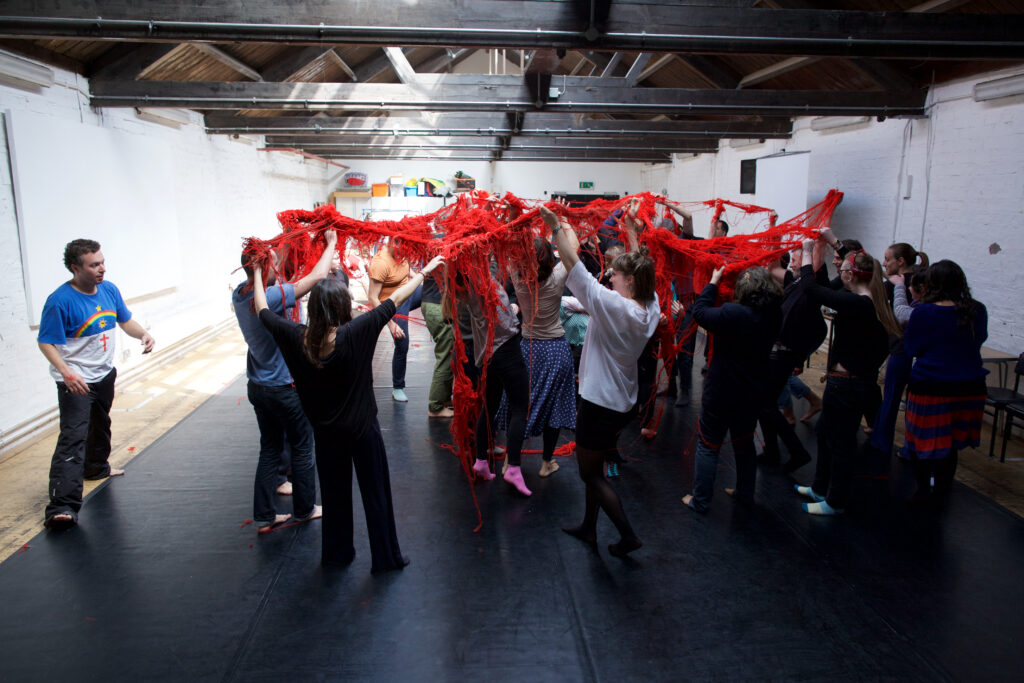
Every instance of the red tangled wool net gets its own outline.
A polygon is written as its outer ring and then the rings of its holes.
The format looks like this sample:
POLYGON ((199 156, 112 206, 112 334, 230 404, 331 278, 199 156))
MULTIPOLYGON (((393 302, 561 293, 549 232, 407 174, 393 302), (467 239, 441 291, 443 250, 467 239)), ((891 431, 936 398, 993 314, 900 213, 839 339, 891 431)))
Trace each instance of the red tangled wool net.
MULTIPOLYGON (((448 266, 433 273, 455 311, 456 273, 483 301, 484 311, 496 311, 499 304, 495 288, 489 285, 492 261, 502 282, 514 268, 528 278, 537 272, 533 237, 552 238, 536 207, 540 202, 524 200, 509 194, 498 199, 478 190, 460 195, 455 203, 428 215, 410 216, 397 221, 361 221, 341 215, 332 204, 312 210, 289 210, 277 214, 283 233, 269 240, 245 239, 245 252, 262 265, 266 278, 274 268, 271 250, 278 254, 278 279, 293 281, 311 271, 325 249, 324 231, 336 230, 339 247, 374 248, 390 237, 398 259, 406 258, 415 268, 440 252, 448 266)), ((801 245, 802 240, 814 237, 819 229, 828 225, 843 193, 832 189, 823 201, 799 215, 775 226, 771 209, 717 199, 694 203, 674 203, 646 192, 615 200, 596 200, 582 207, 570 207, 551 201, 545 205, 573 225, 583 248, 595 249, 598 231, 613 212, 637 202, 636 216, 642 226, 636 239, 647 248, 656 265, 656 289, 667 323, 659 327, 660 355, 668 372, 677 354, 696 329, 679 330, 683 316, 672 317, 673 288, 700 292, 716 267, 726 266, 719 289, 722 300, 731 300, 734 280, 748 267, 768 264, 801 245), (733 227, 746 216, 767 215, 754 233, 700 240, 683 239, 669 230, 655 228, 667 202, 692 212, 712 210, 712 220, 734 211, 733 227)), ((468 479, 475 459, 473 425, 482 404, 496 315, 489 316, 484 369, 475 390, 463 370, 466 355, 458 325, 453 325, 456 340, 453 360, 455 416, 450 424, 454 444, 446 447, 458 456, 468 479)), ((610 229, 624 244, 629 243, 624 220, 610 229)), ((478 530, 483 521, 477 504, 478 530)))

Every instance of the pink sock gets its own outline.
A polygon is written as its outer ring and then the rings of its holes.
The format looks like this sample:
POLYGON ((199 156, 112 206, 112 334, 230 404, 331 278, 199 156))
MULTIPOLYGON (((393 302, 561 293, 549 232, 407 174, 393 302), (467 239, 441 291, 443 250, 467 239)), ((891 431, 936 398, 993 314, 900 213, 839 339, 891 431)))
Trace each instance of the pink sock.
POLYGON ((476 460, 472 468, 473 471, 476 477, 488 481, 494 479, 495 475, 491 473, 487 460, 476 460))
POLYGON ((504 480, 512 485, 524 496, 531 496, 532 492, 527 487, 524 480, 519 466, 510 466, 504 475, 504 480))

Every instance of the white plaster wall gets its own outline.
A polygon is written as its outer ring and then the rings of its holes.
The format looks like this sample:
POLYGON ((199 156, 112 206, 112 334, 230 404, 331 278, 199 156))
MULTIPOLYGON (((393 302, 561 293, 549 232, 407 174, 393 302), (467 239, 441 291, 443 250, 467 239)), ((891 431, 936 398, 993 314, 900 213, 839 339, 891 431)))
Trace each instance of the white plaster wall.
MULTIPOLYGON (((859 239, 868 251, 880 258, 888 245, 902 240, 924 250, 933 260, 951 258, 965 270, 975 298, 985 303, 990 315, 988 347, 1016 354, 1024 350, 1024 325, 1017 310, 1024 294, 1017 274, 1024 265, 1019 228, 1024 212, 1024 174, 1021 160, 1024 149, 1024 96, 974 103, 972 96, 973 83, 1023 72, 1019 67, 938 86, 929 93, 928 118, 872 120, 859 126, 829 131, 811 131, 809 117, 795 120, 793 137, 736 149, 724 142, 717 154, 676 155, 669 179, 669 196, 680 201, 699 201, 716 197, 750 203, 752 195, 739 195, 740 161, 782 151, 810 151, 807 206, 818 203, 832 187, 844 191, 844 200, 834 215, 833 227, 840 236, 859 239), (913 176, 907 198, 908 177, 913 176)), ((703 234, 699 217, 695 219, 696 234, 703 234)))
MULTIPOLYGON (((231 316, 228 293, 241 278, 236 270, 243 237, 253 235, 268 237, 279 231, 275 216, 282 209, 312 208, 316 202, 326 201, 330 185, 341 169, 292 155, 257 152, 257 146, 205 135, 196 114, 192 124, 176 129, 137 119, 132 109, 95 111, 88 107, 86 79, 55 69, 55 85, 38 93, 0 85, 0 111, 11 111, 16 119, 27 116, 98 126, 129 134, 142 134, 169 147, 174 186, 160 189, 166 196, 166 205, 152 207, 155 212, 172 206, 177 215, 180 259, 175 293, 131 304, 134 317, 151 331, 160 349, 231 316)), ((0 404, 0 437, 14 426, 56 406, 56 395, 46 362, 35 343, 37 320, 28 317, 6 135, 0 145, 0 336, 4 351, 0 356, 0 375, 17 388, 16 399, 0 404)), ((129 257, 151 262, 153 268, 161 268, 160 255, 147 249, 144 216, 138 224, 122 226, 120 248, 130 244, 129 257)), ((118 332, 118 367, 123 370, 148 360, 141 357, 138 342, 118 332)), ((52 149, 54 165, 75 150, 52 149)), ((118 262, 108 261, 109 279, 117 284, 118 262)), ((54 201, 60 200, 61 187, 52 187, 54 201)), ((52 258, 59 261, 63 254, 55 253, 52 258)))

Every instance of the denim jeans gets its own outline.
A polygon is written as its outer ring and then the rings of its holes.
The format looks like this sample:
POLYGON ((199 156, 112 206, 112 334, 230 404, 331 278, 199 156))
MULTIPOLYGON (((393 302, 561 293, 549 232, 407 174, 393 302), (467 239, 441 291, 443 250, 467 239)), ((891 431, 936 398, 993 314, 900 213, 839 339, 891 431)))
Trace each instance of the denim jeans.
POLYGON ((89 394, 81 395, 70 392, 62 381, 57 383, 60 424, 60 432, 49 472, 49 502, 44 513, 47 520, 58 514, 70 514, 75 521, 82 504, 83 478, 95 479, 105 477, 111 471, 108 461, 111 448, 111 422, 109 414, 114 396, 114 388, 117 372, 113 368, 103 379, 88 384, 89 394))
POLYGON ((753 439, 757 418, 757 406, 744 407, 740 406, 718 407, 704 405, 702 409, 695 458, 695 476, 692 505, 695 510, 702 512, 707 510, 711 502, 718 465, 718 455, 727 435, 731 436, 736 466, 736 498, 745 502, 753 502, 756 473, 756 463, 753 439))
POLYGON ((396 324, 400 327, 404 334, 403 339, 394 339, 395 347, 392 359, 392 365, 393 389, 404 389, 406 385, 405 380, 409 342, 409 324, 407 318, 412 310, 420 307, 422 286, 414 292, 412 296, 399 306, 393 319, 396 324))
POLYGON ((260 451, 254 485, 254 500, 253 519, 258 523, 272 522, 277 513, 275 504, 278 481, 278 468, 286 438, 290 449, 293 481, 293 513, 297 519, 307 516, 312 512, 315 502, 315 474, 313 458, 314 439, 312 429, 303 410, 296 390, 292 385, 274 386, 261 385, 249 380, 247 390, 248 398, 254 409, 260 431, 260 451))

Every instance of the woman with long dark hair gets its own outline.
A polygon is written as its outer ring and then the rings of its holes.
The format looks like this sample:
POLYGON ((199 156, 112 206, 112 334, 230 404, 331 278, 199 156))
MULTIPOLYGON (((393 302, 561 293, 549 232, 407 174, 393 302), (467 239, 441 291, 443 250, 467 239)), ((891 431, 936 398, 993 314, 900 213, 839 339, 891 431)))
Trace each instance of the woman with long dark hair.
MULTIPOLYGON (((754 434, 760 409, 769 398, 769 357, 782 322, 781 305, 784 291, 768 270, 762 267, 748 268, 735 282, 734 301, 715 307, 719 282, 724 271, 723 267, 713 271, 711 279, 693 305, 692 314, 697 323, 711 334, 711 360, 704 386, 696 452, 693 492, 683 497, 683 503, 698 513, 706 513, 711 502, 718 463, 718 454, 727 434, 731 435, 736 467, 736 486, 731 492, 739 501, 753 503, 756 472, 754 434)), ((778 397, 778 386, 773 393, 778 397)))
MULTIPOLYGON (((870 408, 878 393, 877 381, 879 368, 888 354, 888 334, 898 334, 900 329, 888 304, 882 279, 882 265, 865 251, 852 251, 841 261, 840 272, 843 290, 836 290, 816 284, 808 288, 807 295, 814 302, 828 306, 837 312, 833 323, 834 335, 829 351, 826 388, 823 397, 823 407, 818 426, 818 461, 812 487, 796 486, 797 492, 810 498, 812 502, 802 504, 807 513, 819 515, 835 515, 843 512, 848 501, 857 446, 857 432, 861 418, 870 408)), ((813 278, 813 269, 810 264, 815 242, 807 241, 803 243, 804 257, 801 277, 813 278)), ((836 240, 830 228, 821 230, 821 239, 832 244, 836 240)))
POLYGON ((581 525, 565 528, 565 532, 587 543, 596 543, 596 527, 599 510, 604 510, 619 532, 621 540, 608 546, 610 554, 621 558, 641 547, 642 543, 630 525, 618 495, 604 476, 603 465, 606 455, 615 449, 619 433, 632 419, 637 397, 637 359, 659 324, 660 310, 655 289, 655 268, 645 246, 621 255, 612 263, 611 289, 605 288, 583 266, 578 257, 579 243, 575 231, 546 207, 540 207, 540 214, 553 233, 560 257, 569 273, 566 284, 591 317, 582 353, 580 369, 580 400, 576 433, 579 474, 586 487, 585 515, 581 525))
POLYGON ((942 260, 930 266, 926 272, 923 301, 911 313, 904 338, 906 353, 914 359, 910 375, 906 414, 906 443, 900 454, 913 466, 918 489, 911 499, 917 501, 940 500, 949 490, 955 474, 959 451, 966 447, 980 445, 980 430, 987 390, 980 349, 987 337, 987 310, 983 304, 973 299, 962 269, 954 261, 942 260))
POLYGON ((305 412, 314 429, 316 460, 323 504, 322 563, 326 565, 347 565, 354 559, 352 505, 352 470, 354 466, 364 507, 374 574, 399 569, 409 563, 400 551, 395 524, 386 452, 377 418, 377 407, 373 391, 371 362, 379 334, 401 305, 416 291, 425 277, 443 261, 439 255, 395 290, 374 310, 352 319, 350 290, 334 280, 321 280, 312 289, 307 307, 308 325, 301 325, 269 313, 260 268, 255 269, 255 306, 261 321, 273 336, 290 371, 305 412))

